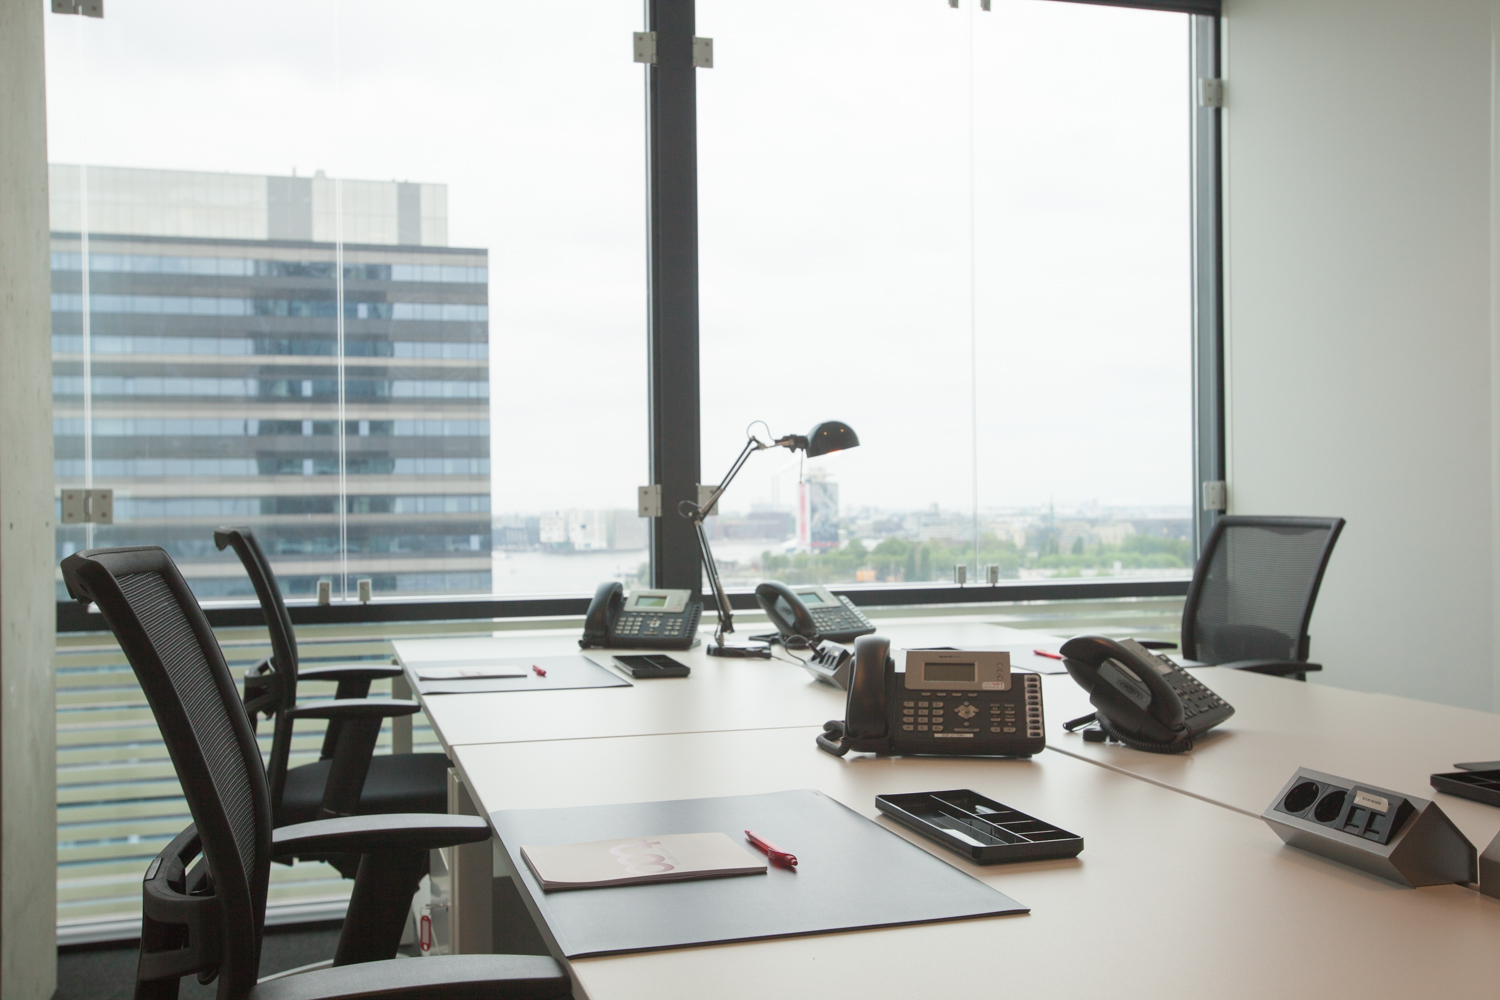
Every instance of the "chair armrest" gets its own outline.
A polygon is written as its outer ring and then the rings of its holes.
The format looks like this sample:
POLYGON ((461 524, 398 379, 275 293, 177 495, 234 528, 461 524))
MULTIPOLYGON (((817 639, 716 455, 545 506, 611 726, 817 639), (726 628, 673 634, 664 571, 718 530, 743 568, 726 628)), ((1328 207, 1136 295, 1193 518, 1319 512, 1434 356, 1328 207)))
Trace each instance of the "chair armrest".
POLYGON ((246 1000, 340 1000, 378 996, 384 1000, 467 1000, 475 996, 493 997, 497 1000, 558 1000, 571 996, 570 976, 549 956, 513 955, 455 955, 415 961, 401 959, 353 964, 274 979, 252 987, 246 1000))
POLYGON ((428 813, 392 813, 341 817, 284 826, 272 831, 272 853, 277 856, 337 853, 364 853, 397 849, 432 849, 486 841, 490 836, 489 825, 483 817, 428 813))
POLYGON ((295 706, 287 712, 290 719, 326 719, 330 720, 388 718, 411 715, 420 710, 419 702, 403 699, 337 699, 324 702, 312 702, 295 706))
POLYGON ((1235 661, 1216 665, 1220 669, 1231 669, 1282 677, 1309 672, 1322 671, 1322 666, 1318 663, 1301 662, 1269 659, 1235 661))
POLYGON ((298 682, 311 681, 340 682, 347 680, 377 680, 400 676, 403 672, 403 668, 389 664, 369 664, 347 663, 298 667, 298 682))

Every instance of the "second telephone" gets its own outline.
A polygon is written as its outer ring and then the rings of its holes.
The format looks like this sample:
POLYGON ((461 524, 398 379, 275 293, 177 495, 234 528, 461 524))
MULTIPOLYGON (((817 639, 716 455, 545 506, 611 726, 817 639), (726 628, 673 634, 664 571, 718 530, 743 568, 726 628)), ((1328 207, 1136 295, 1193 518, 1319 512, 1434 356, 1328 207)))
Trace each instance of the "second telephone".
POLYGON ((620 582, 606 582, 599 586, 586 614, 583 637, 578 641, 581 648, 690 649, 697 639, 697 631, 703 604, 692 600, 688 590, 634 590, 627 596, 620 582))
POLYGON ((888 638, 867 635, 857 640, 844 720, 825 723, 818 747, 839 757, 851 750, 887 754, 1030 756, 1045 749, 1041 677, 1034 673, 1011 672, 1008 652, 944 649, 905 651, 906 671, 897 673, 888 638))
POLYGON ((1097 721, 1099 730, 1085 730, 1085 738, 1100 741, 1110 737, 1132 748, 1159 753, 1180 753, 1192 750, 1195 738, 1232 716, 1235 709, 1168 657, 1153 653, 1134 640, 1118 641, 1100 636, 1086 635, 1070 639, 1060 649, 1068 673, 1088 692, 1097 712, 1064 724, 1068 730, 1097 721))
POLYGON ((798 635, 809 641, 824 639, 834 642, 847 642, 876 631, 875 627, 846 596, 836 595, 823 586, 801 586, 794 589, 778 581, 765 581, 755 587, 756 599, 782 638, 798 635))

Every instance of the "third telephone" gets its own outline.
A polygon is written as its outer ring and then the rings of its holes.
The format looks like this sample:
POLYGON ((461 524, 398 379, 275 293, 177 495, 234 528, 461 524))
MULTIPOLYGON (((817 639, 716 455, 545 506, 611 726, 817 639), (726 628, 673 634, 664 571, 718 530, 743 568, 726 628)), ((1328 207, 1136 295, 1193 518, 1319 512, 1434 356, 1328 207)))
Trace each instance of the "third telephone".
POLYGON ((1181 753, 1192 749, 1196 738, 1233 715, 1235 709, 1169 658, 1152 652, 1133 640, 1119 641, 1100 636, 1087 635, 1072 638, 1060 647, 1068 673, 1088 692, 1097 712, 1064 724, 1068 730, 1097 721, 1099 730, 1085 730, 1085 740, 1103 741, 1107 736, 1133 748, 1158 753, 1181 753))
POLYGON ((586 648, 690 649, 697 639, 696 635, 703 604, 693 600, 688 590, 634 590, 627 597, 620 582, 606 582, 599 586, 586 614, 580 646, 586 648))
POLYGON ((857 640, 844 720, 826 723, 816 743, 824 750, 840 757, 851 750, 887 754, 1030 756, 1045 749, 1041 677, 1035 673, 1011 672, 1007 652, 951 649, 905 650, 905 672, 896 672, 888 638, 864 635, 857 640))

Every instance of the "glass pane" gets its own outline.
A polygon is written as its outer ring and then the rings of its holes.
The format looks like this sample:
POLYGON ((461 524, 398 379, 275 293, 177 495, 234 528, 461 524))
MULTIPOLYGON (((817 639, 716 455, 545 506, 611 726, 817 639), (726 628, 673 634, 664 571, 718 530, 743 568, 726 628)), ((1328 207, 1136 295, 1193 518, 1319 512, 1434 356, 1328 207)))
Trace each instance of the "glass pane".
POLYGON ((784 451, 755 456, 725 497, 714 550, 728 583, 744 586, 762 578, 847 583, 951 581, 960 563, 971 581, 989 564, 1006 577, 1123 571, 1176 563, 1190 523, 1188 17, 1060 3, 949 6, 941 2, 805 0, 748 5, 707 1, 699 5, 698 32, 715 38, 715 69, 699 74, 704 476, 717 479, 737 451, 750 420, 765 419, 775 434, 803 433, 823 418, 844 419, 860 434, 860 448, 806 463, 784 451))
POLYGON ((589 9, 514 11, 476 2, 435 9, 409 5, 218 7, 208 13, 165 1, 131 8, 94 27, 54 29, 54 200, 77 232, 81 185, 90 181, 92 309, 81 312, 80 238, 58 237, 59 483, 115 488, 117 526, 60 530, 60 555, 87 544, 166 544, 202 598, 250 596, 235 560, 212 550, 211 528, 227 522, 254 526, 288 595, 310 596, 329 579, 334 600, 354 599, 358 579, 371 579, 375 595, 588 592, 602 579, 643 574, 646 524, 634 515, 635 486, 645 481, 645 292, 641 68, 631 63, 628 35, 639 26, 640 8, 614 0, 593 0, 589 9), (83 434, 82 319, 92 322, 93 433, 83 434), (581 442, 599 445, 582 462, 574 456, 581 442))
MULTIPOLYGON (((980 564, 1001 566, 1001 576, 1111 575, 1191 575, 1192 508, 1190 88, 1188 15, 1062 3, 997 4, 993 14, 975 16, 975 236, 980 564)), ((945 562, 966 558, 957 548, 945 562)))
MULTIPOLYGON (((441 566, 446 578, 422 589, 492 590, 497 593, 590 593, 605 578, 634 578, 647 560, 645 524, 635 516, 636 486, 647 481, 643 104, 641 67, 631 61, 630 33, 640 29, 640 5, 622 0, 516 6, 464 0, 439 6, 403 3, 365 4, 344 8, 339 106, 342 172, 353 177, 400 177, 440 186, 447 192, 446 243, 473 255, 450 263, 487 266, 488 283, 464 284, 429 267, 402 293, 425 302, 488 301, 488 322, 444 317, 406 325, 421 342, 399 347, 391 370, 429 388, 396 401, 395 455, 412 456, 420 475, 402 490, 447 506, 402 516, 428 547, 422 560, 441 566), (421 437, 400 438, 402 427, 421 427, 421 437)), ((350 467, 351 504, 371 490, 350 467)), ((365 528, 351 515, 350 548, 365 528)))
POLYGON ((335 138, 315 94, 335 82, 335 22, 328 8, 291 3, 219 5, 211 11, 160 1, 121 8, 104 20, 50 17, 48 64, 54 293, 55 409, 59 487, 86 484, 115 490, 115 524, 60 529, 59 556, 82 545, 160 544, 171 553, 201 599, 254 595, 238 560, 214 549, 211 531, 223 523, 252 526, 289 595, 311 595, 321 577, 341 587, 345 569, 340 487, 338 257, 331 216, 335 138))

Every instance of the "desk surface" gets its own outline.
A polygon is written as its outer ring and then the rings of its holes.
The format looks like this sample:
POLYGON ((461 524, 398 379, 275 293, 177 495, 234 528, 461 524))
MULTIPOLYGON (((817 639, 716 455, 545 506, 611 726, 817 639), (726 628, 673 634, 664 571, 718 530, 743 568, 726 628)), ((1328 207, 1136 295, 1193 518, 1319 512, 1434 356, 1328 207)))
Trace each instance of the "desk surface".
POLYGON ((1481 851, 1500 830, 1500 809, 1435 791, 1428 781, 1432 773, 1451 771, 1454 762, 1500 759, 1500 716, 1387 695, 1366 693, 1231 670, 1200 668, 1191 672, 1236 708, 1236 714, 1201 740, 1189 755, 1157 755, 1083 740, 1081 735, 1064 733, 1062 723, 1092 710, 1083 691, 1066 675, 1043 678, 1048 747, 1258 816, 1300 765, 1435 800, 1481 851))
POLYGON ((1405 890, 1286 847, 1260 820, 1062 754, 1045 753, 1030 761, 854 757, 840 760, 817 751, 809 728, 459 746, 453 757, 485 809, 549 807, 816 788, 871 817, 876 793, 968 787, 1085 836, 1086 848, 1078 859, 984 868, 970 864, 881 819, 889 828, 1034 908, 1029 915, 581 960, 573 963, 574 979, 593 1000, 643 997, 925 996, 955 964, 972 971, 960 980, 986 994, 1055 995, 1104 988, 1112 978, 1146 989, 1170 979, 1189 991, 1227 997, 1381 995, 1480 995, 1500 981, 1500 902, 1455 885, 1405 890))
MULTIPOLYGON (((431 696, 421 699, 427 716, 445 749, 470 744, 820 725, 844 714, 845 692, 815 681, 805 669, 784 659, 749 660, 709 657, 702 646, 668 654, 692 667, 691 677, 636 681, 633 688, 617 688, 431 696)), ((402 664, 468 661, 527 655, 559 655, 578 652, 576 633, 530 632, 485 637, 394 641, 393 646, 402 664)), ((971 620, 913 620, 881 621, 882 632, 901 645, 970 645, 986 648, 1016 648, 1016 661, 1056 669, 1055 662, 1022 653, 1036 646, 1057 645, 1051 637, 971 620)), ((587 650, 586 656, 610 667, 614 653, 635 651, 587 650)), ((779 658, 792 655, 777 648, 779 658)))

